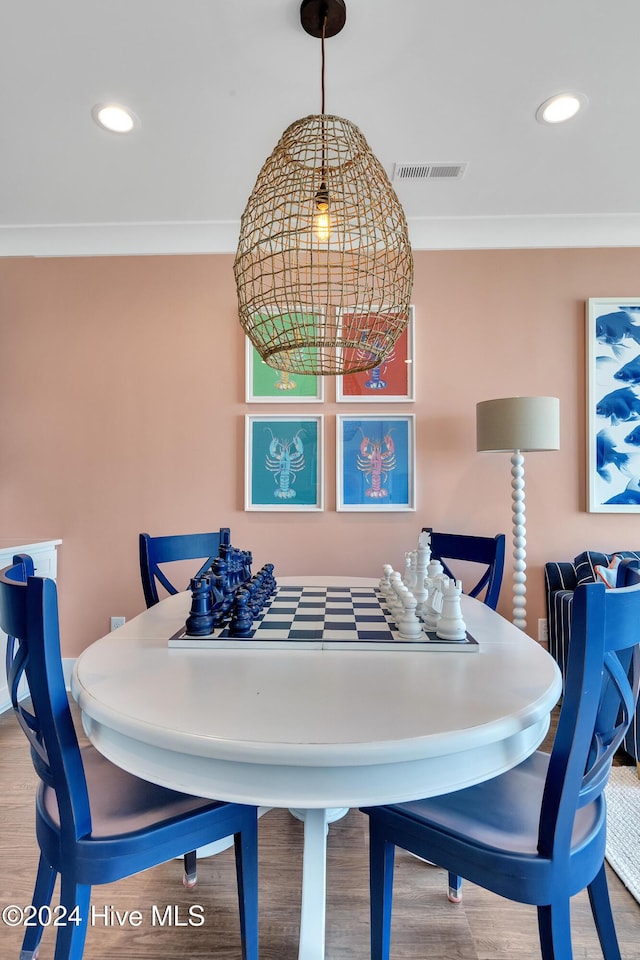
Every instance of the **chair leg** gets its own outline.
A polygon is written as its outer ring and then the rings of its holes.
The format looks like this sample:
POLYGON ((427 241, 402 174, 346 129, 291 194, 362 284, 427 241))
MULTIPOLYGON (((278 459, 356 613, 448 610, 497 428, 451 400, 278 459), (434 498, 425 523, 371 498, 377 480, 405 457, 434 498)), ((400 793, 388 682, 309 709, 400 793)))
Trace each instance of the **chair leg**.
POLYGON ((370 904, 371 960, 389 960, 390 948, 395 846, 392 842, 386 840, 378 831, 372 819, 370 825, 370 904))
POLYGON ((460 903, 462 900, 462 878, 450 872, 448 874, 448 898, 451 903, 460 903))
POLYGON ((185 854, 184 855, 184 869, 183 884, 187 889, 191 889, 195 887, 197 883, 197 855, 195 850, 185 854))
MULTIPOLYGON (((41 916, 40 908, 49 905, 51 900, 57 875, 56 871, 40 855, 39 862, 32 900, 32 905, 36 910, 35 919, 41 916)), ((19 960, 35 960, 38 948, 44 929, 40 923, 34 926, 27 927, 23 941, 19 960)))
POLYGON ((234 834, 234 841, 242 949, 242 960, 258 960, 258 888, 257 849, 257 820, 249 826, 243 828, 242 833, 234 834))
POLYGON ((573 956, 571 938, 570 915, 570 902, 569 897, 550 905, 538 906, 537 911, 542 960, 572 960, 573 956))
POLYGON ((69 922, 58 928, 54 960, 82 960, 88 924, 90 905, 91 886, 78 884, 71 880, 66 880, 62 873, 61 882, 60 904, 65 907, 67 916, 72 915, 72 911, 77 910, 73 915, 78 917, 78 922, 69 922))
POLYGON ((621 956, 612 912, 604 862, 602 868, 588 887, 588 891, 592 912, 602 951, 605 960, 621 960, 621 956))

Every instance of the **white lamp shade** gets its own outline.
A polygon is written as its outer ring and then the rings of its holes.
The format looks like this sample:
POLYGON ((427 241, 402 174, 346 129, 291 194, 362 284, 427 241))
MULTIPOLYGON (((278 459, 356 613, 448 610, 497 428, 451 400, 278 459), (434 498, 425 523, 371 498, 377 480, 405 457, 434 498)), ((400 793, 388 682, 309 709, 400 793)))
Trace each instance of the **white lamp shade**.
POLYGON ((477 451, 539 451, 559 449, 559 399, 554 397, 513 397, 490 400, 478 403, 476 407, 477 435, 477 451))

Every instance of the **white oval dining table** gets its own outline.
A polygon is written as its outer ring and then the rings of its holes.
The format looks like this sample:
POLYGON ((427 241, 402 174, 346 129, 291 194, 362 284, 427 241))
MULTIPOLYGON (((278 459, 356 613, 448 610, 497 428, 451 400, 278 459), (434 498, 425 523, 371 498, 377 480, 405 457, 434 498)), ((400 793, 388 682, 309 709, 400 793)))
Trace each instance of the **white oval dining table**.
MULTIPOLYGON (((168 639, 182 627, 189 611, 190 593, 168 597, 88 647, 75 662, 71 690, 80 708, 84 730, 97 749, 117 765, 147 780, 201 796, 270 807, 294 808, 305 824, 299 960, 323 960, 325 952, 326 835, 329 822, 349 807, 390 803, 448 792, 491 778, 519 763, 538 747, 549 728, 550 712, 561 694, 561 674, 554 660, 538 643, 481 602, 463 596, 462 611, 468 630, 479 642, 479 652, 177 649, 168 647, 168 639)), ((320 577, 279 578, 283 584, 372 586, 378 582, 366 578, 320 577)))

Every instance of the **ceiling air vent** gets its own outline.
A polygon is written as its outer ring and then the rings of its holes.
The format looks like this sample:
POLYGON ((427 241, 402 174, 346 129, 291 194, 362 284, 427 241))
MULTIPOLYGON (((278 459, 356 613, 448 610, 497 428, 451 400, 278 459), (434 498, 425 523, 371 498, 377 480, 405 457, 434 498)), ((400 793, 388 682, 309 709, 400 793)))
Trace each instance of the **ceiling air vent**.
POLYGON ((466 162, 459 163, 399 163, 395 164, 393 177, 394 181, 403 180, 407 181, 426 180, 460 179, 464 176, 467 166, 466 162))

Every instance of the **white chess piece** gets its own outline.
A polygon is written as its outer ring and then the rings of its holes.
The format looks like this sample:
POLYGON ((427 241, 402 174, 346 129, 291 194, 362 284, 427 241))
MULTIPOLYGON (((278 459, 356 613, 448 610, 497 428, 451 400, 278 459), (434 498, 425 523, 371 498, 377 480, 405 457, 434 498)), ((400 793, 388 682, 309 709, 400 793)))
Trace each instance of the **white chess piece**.
POLYGON ((443 581, 447 579, 442 576, 429 581, 428 596, 423 606, 423 619, 425 631, 431 632, 435 632, 440 618, 443 601, 443 581))
POLYGON ((412 583, 413 575, 412 563, 413 559, 412 554, 409 550, 408 552, 405 552, 405 569, 403 577, 402 575, 402 580, 405 585, 410 588, 412 583))
POLYGON ((383 576, 379 583, 380 591, 385 599, 388 598, 391 587, 390 577, 393 572, 393 567, 389 564, 383 564, 383 576))
POLYGON ((396 625, 399 636, 403 639, 410 640, 416 640, 421 639, 423 635, 422 626, 416 614, 416 607, 417 605, 415 597, 406 587, 402 595, 403 607, 402 612, 396 620, 396 625))
POLYGON ((418 538, 418 547, 424 547, 427 551, 427 563, 431 558, 430 535, 427 531, 421 531, 418 538))
POLYGON ((443 639, 461 641, 466 639, 466 626, 461 611, 462 581, 450 579, 444 589, 442 611, 436 630, 437 637, 443 639))
POLYGON ((425 581, 429 554, 428 547, 419 542, 418 548, 416 552, 415 575, 415 582, 412 590, 417 602, 417 615, 421 617, 428 594, 425 581))
POLYGON ((412 551, 411 552, 411 581, 406 585, 413 591, 416 585, 417 579, 417 549, 412 551))
POLYGON ((391 589, 389 593, 387 605, 390 613, 393 619, 396 623, 399 616, 403 609, 403 605, 400 597, 400 593, 403 587, 401 575, 398 571, 393 571, 390 577, 391 589))

